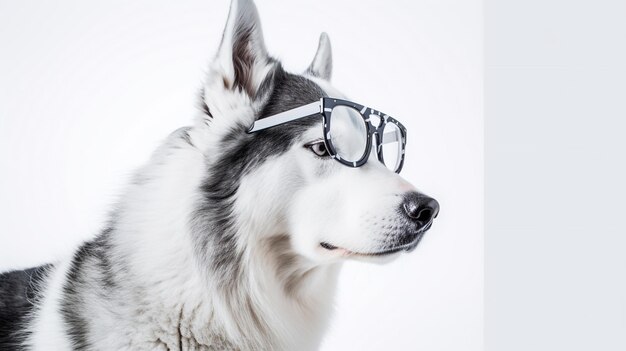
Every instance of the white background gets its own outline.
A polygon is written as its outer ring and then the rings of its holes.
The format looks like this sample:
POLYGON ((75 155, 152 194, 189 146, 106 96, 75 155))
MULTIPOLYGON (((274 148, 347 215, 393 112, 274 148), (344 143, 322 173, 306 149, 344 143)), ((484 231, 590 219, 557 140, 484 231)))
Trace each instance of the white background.
MULTIPOLYGON (((388 265, 346 264, 341 276, 335 317, 323 346, 324 350, 479 350, 483 349, 483 166, 482 71, 482 6, 480 0, 418 1, 257 1, 268 48, 290 71, 303 71, 313 57, 320 31, 329 32, 334 52, 334 85, 354 100, 382 110, 404 122, 409 131, 407 158, 403 176, 440 202, 442 210, 434 226, 416 251, 388 265)), ((54 2, 0 1, 0 269, 21 268, 55 260, 98 232, 113 201, 132 173, 169 132, 190 122, 196 107, 196 97, 203 71, 218 45, 228 10, 228 1, 170 1, 54 2)))
POLYGON ((487 351, 579 351, 626 351, 626 223, 624 219, 626 190, 626 0, 573 1, 569 0, 487 0, 485 4, 486 63, 485 72, 486 159, 485 318, 485 342, 487 351))

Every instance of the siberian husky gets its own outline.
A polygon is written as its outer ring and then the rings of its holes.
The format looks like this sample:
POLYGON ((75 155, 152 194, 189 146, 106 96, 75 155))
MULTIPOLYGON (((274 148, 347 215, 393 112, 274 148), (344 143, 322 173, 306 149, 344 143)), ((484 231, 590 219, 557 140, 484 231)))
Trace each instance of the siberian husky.
POLYGON ((256 7, 250 0, 233 0, 221 43, 202 86, 199 113, 192 125, 173 132, 138 172, 113 211, 108 224, 96 238, 80 246, 70 259, 49 265, 0 275, 0 349, 42 350, 311 350, 318 349, 329 319, 339 270, 345 260, 386 261, 414 248, 440 211, 437 201, 421 193, 398 175, 402 166, 407 133, 400 122, 381 111, 349 101, 330 84, 332 66, 330 40, 322 33, 317 52, 306 72, 299 74, 288 73, 266 51, 256 7))

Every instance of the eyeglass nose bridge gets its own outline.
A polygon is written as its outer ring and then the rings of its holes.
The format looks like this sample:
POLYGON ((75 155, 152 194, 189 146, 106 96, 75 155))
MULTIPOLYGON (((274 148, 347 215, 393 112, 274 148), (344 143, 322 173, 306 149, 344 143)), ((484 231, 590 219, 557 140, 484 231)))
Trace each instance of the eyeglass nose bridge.
POLYGON ((372 151, 376 156, 377 160, 381 163, 384 164, 383 156, 383 152, 382 145, 383 147, 381 132, 379 132, 379 129, 374 129, 371 133, 370 137, 371 137, 371 145, 369 153, 371 157, 372 151))
POLYGON ((373 113, 373 110, 370 110, 371 112, 367 117, 366 119, 375 130, 379 130, 384 123, 384 120, 380 115, 373 113))

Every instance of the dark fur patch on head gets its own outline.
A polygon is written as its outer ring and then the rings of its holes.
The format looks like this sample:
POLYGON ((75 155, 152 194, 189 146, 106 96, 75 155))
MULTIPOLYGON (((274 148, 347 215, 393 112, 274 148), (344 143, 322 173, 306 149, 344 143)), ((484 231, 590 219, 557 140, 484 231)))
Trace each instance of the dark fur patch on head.
POLYGON ((39 290, 39 285, 45 280, 52 265, 46 265, 24 270, 6 272, 0 274, 0 350, 22 350, 22 344, 31 332, 26 328, 27 323, 31 320, 34 310, 41 297, 39 290))
MULTIPOLYGON (((203 261, 209 263, 213 278, 218 280, 219 285, 227 288, 233 283, 238 281, 238 276, 242 274, 242 253, 236 247, 237 230, 233 217, 235 198, 241 179, 271 157, 278 156, 287 151, 302 132, 321 120, 313 117, 288 123, 251 134, 245 133, 249 126, 239 125, 235 127, 222 139, 220 155, 216 161, 209 165, 207 176, 201 187, 204 198, 197 208, 193 223, 197 252, 203 261)), ((259 116, 268 116, 318 100, 326 94, 320 87, 306 78, 287 73, 278 65, 270 77, 271 83, 266 82, 261 86, 272 87, 259 116)), ((228 118, 228 116, 215 116, 215 118, 228 118)))

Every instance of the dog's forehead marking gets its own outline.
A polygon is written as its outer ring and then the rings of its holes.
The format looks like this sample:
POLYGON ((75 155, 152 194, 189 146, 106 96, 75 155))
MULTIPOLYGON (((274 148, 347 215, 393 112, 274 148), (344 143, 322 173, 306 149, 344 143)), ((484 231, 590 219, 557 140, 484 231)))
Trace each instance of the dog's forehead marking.
POLYGON ((346 99, 346 96, 333 86, 331 85, 329 81, 316 77, 309 75, 305 75, 306 78, 312 81, 320 87, 324 92, 327 96, 337 98, 346 99))
POLYGON ((271 93, 266 104, 261 110, 260 118, 282 112, 306 104, 317 101, 322 97, 327 95, 323 88, 309 76, 296 75, 286 72, 281 68, 278 68, 273 78, 275 83, 271 93))

